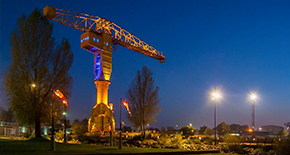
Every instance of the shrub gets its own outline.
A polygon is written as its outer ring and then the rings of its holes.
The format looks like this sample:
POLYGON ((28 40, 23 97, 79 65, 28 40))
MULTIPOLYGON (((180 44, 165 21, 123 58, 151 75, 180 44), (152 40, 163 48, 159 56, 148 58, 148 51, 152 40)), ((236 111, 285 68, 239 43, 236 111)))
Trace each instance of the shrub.
POLYGON ((183 142, 186 144, 193 144, 193 141, 190 139, 185 139, 183 142))
POLYGON ((275 150, 269 150, 271 151, 267 152, 267 155, 276 155, 276 154, 275 150))
POLYGON ((254 150, 250 155, 266 155, 266 153, 262 150, 264 149, 258 148, 254 150))
POLYGON ((281 141, 279 140, 275 140, 276 142, 275 141, 277 155, 290 155, 290 137, 286 138, 288 139, 281 139, 281 141))
POLYGON ((64 131, 60 130, 59 131, 55 133, 55 140, 62 141, 64 138, 64 131))
POLYGON ((230 152, 234 152, 240 154, 244 153, 243 149, 241 145, 228 145, 229 151, 230 152))
POLYGON ((214 141, 210 138, 206 138, 203 140, 204 144, 213 145, 214 143, 214 141))
POLYGON ((157 140, 159 145, 162 147, 160 148, 165 148, 165 147, 170 145, 171 142, 170 137, 169 135, 165 134, 163 135, 157 140))
POLYGON ((228 144, 239 144, 241 142, 240 137, 236 136, 233 136, 229 134, 226 134, 224 138, 224 142, 226 142, 228 144))
POLYGON ((228 145, 220 145, 219 147, 220 151, 224 153, 228 153, 229 152, 229 148, 228 145))
POLYGON ((202 142, 198 139, 193 139, 193 143, 198 144, 202 144, 202 142))
POLYGON ((183 142, 182 135, 177 133, 171 138, 171 141, 173 148, 182 148, 183 142))

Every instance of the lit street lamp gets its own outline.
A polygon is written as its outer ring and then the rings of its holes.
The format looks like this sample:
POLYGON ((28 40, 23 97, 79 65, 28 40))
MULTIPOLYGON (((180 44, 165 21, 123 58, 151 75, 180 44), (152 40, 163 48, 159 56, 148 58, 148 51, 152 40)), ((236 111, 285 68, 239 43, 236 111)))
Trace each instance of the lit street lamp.
POLYGON ((64 110, 63 114, 64 118, 64 144, 67 144, 66 131, 66 125, 67 127, 66 120, 67 111, 66 113, 66 107, 64 104, 64 110))
POLYGON ((213 98, 212 96, 212 100, 214 100, 214 132, 215 146, 217 144, 217 140, 216 135, 217 135, 216 120, 216 100, 220 98, 220 94, 216 91, 216 88, 214 88, 214 92, 212 94, 213 98))
POLYGON ((251 94, 252 108, 252 129, 255 130, 255 101, 257 97, 255 94, 251 94))

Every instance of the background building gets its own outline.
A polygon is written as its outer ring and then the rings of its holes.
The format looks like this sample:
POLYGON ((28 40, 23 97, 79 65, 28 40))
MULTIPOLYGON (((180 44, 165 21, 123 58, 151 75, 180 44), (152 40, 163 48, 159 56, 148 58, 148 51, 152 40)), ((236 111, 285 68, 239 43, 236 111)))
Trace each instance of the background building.
POLYGON ((290 133, 290 128, 289 130, 290 126, 290 122, 284 124, 286 127, 286 132, 290 133))
POLYGON ((259 129, 259 131, 264 132, 268 132, 270 134, 274 134, 275 135, 280 131, 284 131, 284 128, 280 126, 272 125, 268 125, 264 126, 261 126, 259 129))

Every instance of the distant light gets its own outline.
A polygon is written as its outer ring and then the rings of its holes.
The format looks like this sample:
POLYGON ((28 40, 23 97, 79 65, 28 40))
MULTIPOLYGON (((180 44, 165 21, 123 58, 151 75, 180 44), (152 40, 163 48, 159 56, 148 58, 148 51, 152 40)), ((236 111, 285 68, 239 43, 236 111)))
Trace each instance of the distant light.
POLYGON ((48 135, 48 131, 47 127, 44 127, 43 131, 44 129, 44 135, 48 135))
POLYGON ((35 88, 36 86, 37 85, 33 83, 33 84, 30 85, 35 88))
POLYGON ((108 42, 106 42, 107 47, 108 46, 108 42))
POLYGON ((201 137, 199 137, 199 140, 201 140, 201 137))
POLYGON ((216 93, 211 94, 215 97, 213 98, 220 98, 220 94, 216 93))
POLYGON ((189 123, 189 126, 192 127, 192 123, 189 123))
POLYGON ((257 98, 258 97, 254 94, 252 94, 251 97, 253 100, 257 98))
POLYGON ((93 41, 95 41, 95 37, 94 36, 93 41))
POLYGON ((259 130, 261 131, 262 129, 260 126, 259 130))
POLYGON ((67 113, 65 112, 63 112, 63 115, 67 115, 67 113))
POLYGON ((26 128, 24 127, 22 127, 22 133, 25 133, 26 132, 26 128))
POLYGON ((99 39, 97 39, 97 42, 99 42, 99 39))
POLYGON ((112 109, 113 111, 113 105, 112 101, 109 105, 111 111, 112 109))

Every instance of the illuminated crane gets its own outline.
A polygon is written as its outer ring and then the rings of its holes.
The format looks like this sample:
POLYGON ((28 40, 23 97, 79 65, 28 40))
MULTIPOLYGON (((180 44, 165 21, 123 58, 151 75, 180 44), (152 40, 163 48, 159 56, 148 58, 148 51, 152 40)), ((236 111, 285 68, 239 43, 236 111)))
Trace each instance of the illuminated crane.
POLYGON ((112 70, 112 45, 120 45, 127 48, 137 52, 156 59, 163 63, 165 59, 164 55, 153 47, 128 32, 112 22, 101 17, 55 8, 47 6, 43 10, 43 16, 54 21, 76 29, 84 32, 81 36, 80 42, 82 48, 94 54, 94 65, 95 83, 97 90, 97 98, 96 105, 93 107, 89 122, 88 128, 89 132, 102 131, 109 131, 110 129, 115 130, 115 122, 112 114, 113 110, 112 105, 108 106, 108 90, 110 82, 110 78, 112 70))

